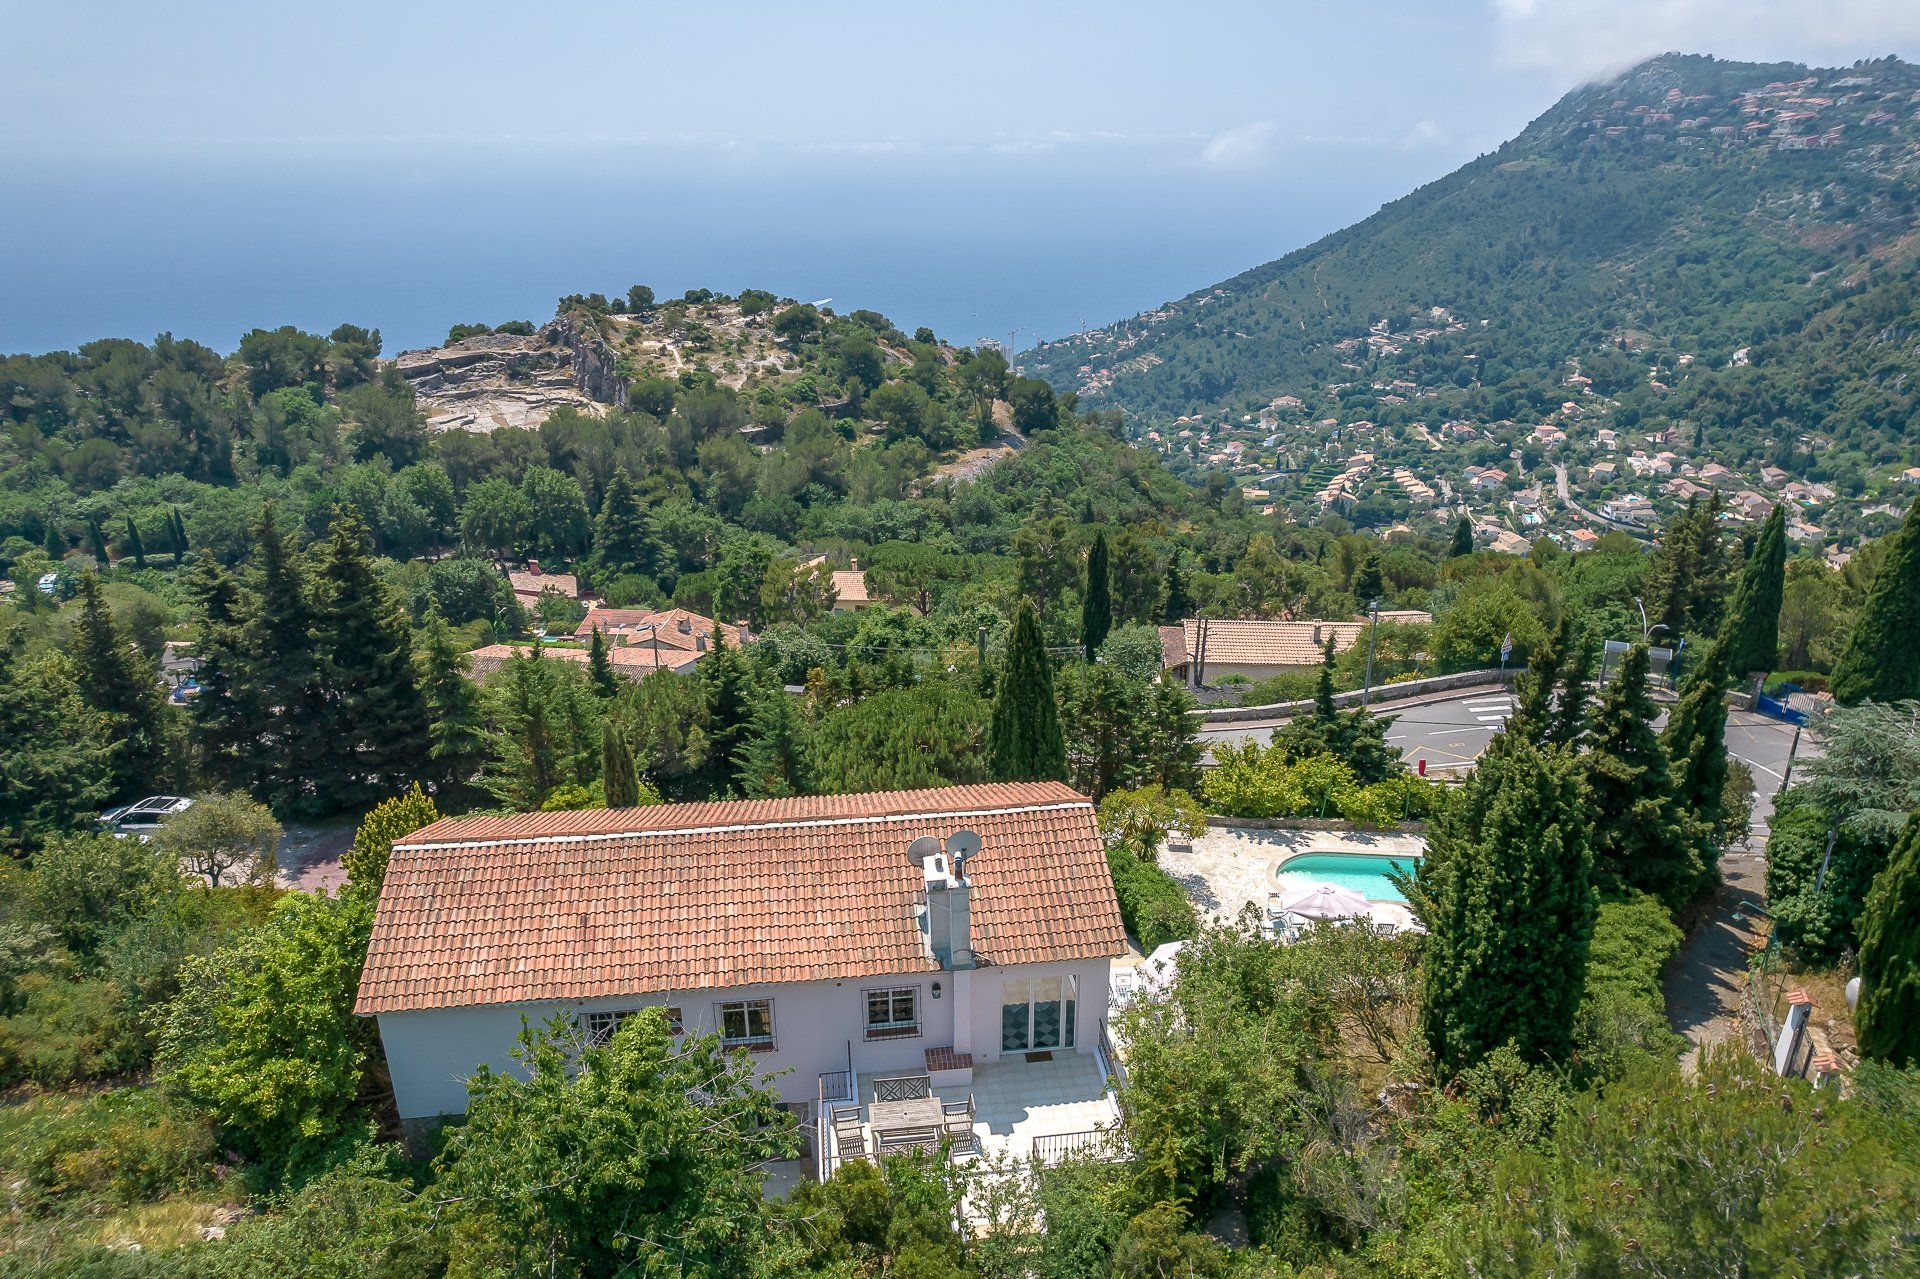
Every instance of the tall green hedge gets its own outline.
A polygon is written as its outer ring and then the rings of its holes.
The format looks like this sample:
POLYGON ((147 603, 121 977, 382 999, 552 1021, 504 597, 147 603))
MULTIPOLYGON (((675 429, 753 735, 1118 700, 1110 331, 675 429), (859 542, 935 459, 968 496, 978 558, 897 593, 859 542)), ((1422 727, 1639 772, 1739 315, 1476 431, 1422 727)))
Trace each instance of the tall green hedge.
POLYGON ((1178 882, 1157 865, 1141 858, 1124 848, 1112 848, 1107 854, 1123 922, 1127 930, 1148 954, 1166 942, 1192 938, 1198 931, 1197 913, 1178 882))

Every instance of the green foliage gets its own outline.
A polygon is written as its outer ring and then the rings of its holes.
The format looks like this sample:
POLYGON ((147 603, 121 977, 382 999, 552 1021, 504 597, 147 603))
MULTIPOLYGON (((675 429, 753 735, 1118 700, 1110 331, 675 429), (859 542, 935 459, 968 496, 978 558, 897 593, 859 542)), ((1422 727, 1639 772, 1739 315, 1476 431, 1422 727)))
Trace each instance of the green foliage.
POLYGON ((1494 1277, 1594 1273, 1798 1275, 1892 1273, 1903 1264, 1901 1234, 1920 1211, 1920 1172, 1866 1108, 1817 1095, 1803 1081, 1775 1079, 1743 1051, 1729 1049, 1707 1054, 1698 1079, 1690 1081, 1670 1066, 1642 1066, 1597 1094, 1582 1094, 1561 1119, 1551 1145, 1539 1153, 1521 1153, 1501 1165, 1491 1192, 1466 1212, 1456 1236, 1454 1262, 1463 1272, 1494 1277))
POLYGON ((111 748, 109 785, 115 794, 131 796, 149 792, 172 774, 167 747, 167 710, 153 664, 133 651, 109 612, 97 576, 90 570, 81 575, 72 656, 72 680, 80 698, 101 717, 111 748))
POLYGON ((458 800, 466 791, 484 756, 486 747, 482 693, 469 675, 470 660, 461 652, 444 617, 432 612, 419 634, 415 657, 427 724, 427 762, 417 771, 429 780, 436 795, 449 802, 458 800))
POLYGON ((786 1210, 801 1243, 803 1257, 793 1260, 794 1273, 835 1274, 853 1270, 913 1275, 925 1279, 940 1275, 962 1276, 970 1273, 963 1264, 960 1243, 951 1226, 966 1188, 954 1168, 932 1155, 916 1153, 887 1159, 882 1165, 858 1160, 841 1164, 829 1180, 804 1182, 789 1199, 786 1210))
POLYGON ((1058 690, 1060 721, 1064 724, 1068 779, 1079 789, 1098 800, 1116 788, 1152 784, 1182 788, 1194 785, 1200 752, 1195 736, 1197 721, 1192 695, 1170 683, 1149 682, 1109 663, 1076 664, 1061 673, 1058 690))
POLYGON ((79 1207, 124 1206, 155 1202, 171 1194, 206 1187, 212 1180, 216 1149, 213 1132, 205 1120, 168 1097, 163 1090, 135 1088, 89 1095, 39 1097, 0 1112, 0 1167, 14 1185, 14 1202, 33 1216, 49 1216, 79 1207))
POLYGON ((1438 807, 1439 785, 1402 772, 1384 781, 1365 786, 1344 761, 1326 753, 1291 758, 1287 750, 1250 741, 1242 744, 1222 743, 1213 748, 1215 764, 1201 780, 1202 794, 1210 811, 1240 818, 1341 817, 1366 824, 1386 824, 1428 816, 1438 807))
POLYGON ((1198 928, 1198 916, 1181 885, 1155 863, 1124 846, 1109 847, 1107 857, 1124 926, 1148 954, 1161 945, 1194 936, 1198 928))
POLYGON ((1831 686, 1836 699, 1847 706, 1864 701, 1887 702, 1920 698, 1920 500, 1912 504, 1899 531, 1890 536, 1869 590, 1833 674, 1831 686))
POLYGON ((628 1270, 720 1279, 751 1273, 767 1239, 757 1162, 794 1154, 796 1135, 745 1054, 724 1055, 712 1036, 677 1044, 659 1011, 647 1011, 626 1019, 605 1044, 589 1045, 568 1022, 523 1032, 517 1056, 525 1076, 481 1066, 469 1082, 468 1121, 452 1132, 437 1165, 436 1193, 445 1212, 454 1273, 535 1273, 586 1278, 628 1270))
POLYGON ((431 1205, 423 1203, 389 1148, 364 1146, 281 1201, 272 1213, 248 1217, 230 1227, 224 1241, 192 1252, 191 1263, 210 1279, 281 1279, 289 1274, 327 1276, 331 1279, 439 1279, 447 1273, 446 1238, 434 1229, 431 1205))
POLYGON ((1648 895, 1637 893, 1601 903, 1595 917, 1584 990, 1577 1017, 1574 1039, 1585 1067, 1601 1079, 1616 1077, 1647 1056, 1671 1060, 1685 1044, 1669 1027, 1662 980, 1667 965, 1685 938, 1663 904, 1648 895))
POLYGON ((806 734, 807 773, 841 791, 906 789, 986 780, 984 749, 988 711, 986 704, 969 690, 951 681, 936 680, 913 687, 879 692, 855 702, 825 711, 806 734))
POLYGON ((1855 1020, 1862 1055, 1904 1068, 1920 1067, 1920 813, 1914 814, 1867 897, 1860 928, 1861 944, 1858 964, 1862 984, 1855 1020))
POLYGON ((1055 703, 1052 666, 1040 628, 1039 618, 1031 606, 1023 601, 1017 613, 996 691, 988 738, 989 769, 994 779, 1006 781, 1065 780, 1067 773, 1066 748, 1055 703))
POLYGON ((50 657, 27 657, 24 638, 16 627, 0 631, 0 838, 6 852, 16 856, 33 848, 48 835, 80 821, 106 798, 113 783, 105 720, 82 701, 61 660, 50 657))
POLYGON ((374 1029, 352 1014, 372 921, 373 903, 362 893, 331 899, 295 892, 282 897, 265 923, 211 957, 187 962, 179 994, 166 1009, 161 1038, 166 1085, 212 1119, 222 1138, 277 1177, 297 1178, 318 1172, 371 1125, 356 1105, 374 1029))
POLYGON ((405 792, 375 805, 360 822, 350 847, 342 857, 342 866, 350 888, 374 898, 378 897, 395 841, 439 819, 441 815, 434 802, 417 783, 405 792))
POLYGON ((52 930, 55 939, 82 960, 94 958, 104 944, 146 911, 181 889, 180 862, 162 846, 103 832, 55 836, 36 854, 25 903, 29 916, 52 930))
POLYGON ((1087 558, 1085 584, 1082 595, 1081 647, 1088 660, 1094 661, 1113 626, 1113 608, 1108 543, 1104 530, 1096 533, 1087 558))
POLYGON ((1595 708, 1583 767, 1594 817, 1592 841, 1595 881, 1608 892, 1629 887, 1652 893, 1676 911, 1706 885, 1700 829, 1679 803, 1671 761, 1652 725, 1657 713, 1647 689, 1648 653, 1645 645, 1633 646, 1595 708))
POLYGON ((1814 800, 1808 787, 1796 786, 1778 796, 1769 830, 1766 882, 1768 904, 1779 940, 1801 956, 1831 960, 1857 945, 1857 925, 1874 878, 1885 864, 1890 843, 1837 823, 1832 815, 1814 800))
POLYGON ((1723 659, 1729 672, 1737 676, 1775 668, 1779 646, 1779 622, 1782 608, 1787 547, 1783 506, 1775 506, 1764 524, 1737 583, 1726 625, 1723 659))
POLYGON ((1415 877, 1422 921, 1429 930, 1422 970, 1422 1023, 1427 1045, 1442 1076, 1449 1077, 1510 1042, 1528 1062, 1563 1062, 1571 1050, 1575 1016, 1584 986, 1595 911, 1588 818, 1575 761, 1558 751, 1543 752, 1523 739, 1502 735, 1491 746, 1457 798, 1441 812, 1415 877))
POLYGON ((517 654, 485 684, 485 711, 488 722, 488 759, 479 781, 502 802, 520 811, 537 810, 560 785, 588 786, 597 779, 600 747, 599 701, 589 690, 585 672, 573 663, 545 659, 537 646, 530 654, 517 654))
POLYGON ((1110 847, 1122 846, 1151 862, 1168 833, 1177 833, 1190 840, 1205 832, 1207 824, 1205 812, 1186 791, 1150 784, 1137 788, 1111 792, 1100 801, 1097 812, 1102 838, 1110 847))
POLYGON ((167 818, 151 838, 156 850, 216 889, 230 876, 242 884, 272 885, 277 869, 277 850, 284 831, 268 809, 238 794, 210 793, 202 796, 188 809, 167 818))

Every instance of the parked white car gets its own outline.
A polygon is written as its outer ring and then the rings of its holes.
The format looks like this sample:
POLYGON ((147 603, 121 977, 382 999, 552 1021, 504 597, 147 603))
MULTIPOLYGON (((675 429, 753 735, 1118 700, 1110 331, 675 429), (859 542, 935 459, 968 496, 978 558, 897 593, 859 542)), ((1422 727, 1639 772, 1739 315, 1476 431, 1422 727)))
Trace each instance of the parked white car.
POLYGON ((131 804, 111 809, 99 816, 98 822, 101 827, 119 837, 135 836, 144 840, 151 837, 163 821, 192 807, 195 801, 191 797, 171 796, 151 796, 131 804))

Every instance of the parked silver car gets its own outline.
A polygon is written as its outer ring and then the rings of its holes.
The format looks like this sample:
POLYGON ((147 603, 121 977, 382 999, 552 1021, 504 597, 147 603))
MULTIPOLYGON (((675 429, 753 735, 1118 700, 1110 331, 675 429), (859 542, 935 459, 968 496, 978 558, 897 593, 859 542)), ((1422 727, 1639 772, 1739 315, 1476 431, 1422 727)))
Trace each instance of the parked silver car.
POLYGON ((151 796, 131 804, 111 809, 99 816, 98 824, 118 837, 135 836, 144 839, 149 838, 165 819, 191 808, 195 802, 191 797, 171 796, 151 796))

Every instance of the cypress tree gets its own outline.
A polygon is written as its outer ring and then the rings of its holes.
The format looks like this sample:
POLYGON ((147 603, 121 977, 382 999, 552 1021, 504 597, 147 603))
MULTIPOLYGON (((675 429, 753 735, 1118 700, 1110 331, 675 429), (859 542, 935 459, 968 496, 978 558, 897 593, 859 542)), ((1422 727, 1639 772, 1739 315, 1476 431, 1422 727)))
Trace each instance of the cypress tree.
POLYGON ((1474 549, 1474 541, 1472 524, 1467 516, 1461 515, 1455 525, 1448 553, 1450 559, 1470 555, 1474 549))
POLYGON ((469 673, 470 661, 458 646, 444 617, 435 609, 429 613, 421 634, 417 657, 418 676, 427 713, 429 766, 422 773, 431 781, 435 794, 444 798, 464 794, 485 757, 485 738, 481 691, 469 673))
POLYGON ((1178 625, 1186 618, 1193 615, 1195 606, 1180 565, 1180 554, 1176 551, 1169 559, 1162 601, 1161 621, 1166 624, 1178 625))
POLYGON ((1323 650, 1323 659, 1319 668, 1315 699, 1315 719, 1325 726, 1337 719, 1334 688, 1335 648, 1333 638, 1330 633, 1323 650))
POLYGON ((1854 623, 1847 646, 1835 668, 1830 687, 1837 700, 1849 706, 1864 701, 1894 701, 1920 698, 1920 500, 1914 501, 1900 529, 1892 535, 1861 610, 1854 623))
POLYGON ((590 681, 596 694, 603 698, 611 699, 617 694, 618 688, 614 671, 601 627, 596 626, 592 629, 589 650, 589 667, 590 681))
POLYGON ((1644 596, 1650 621, 1664 625, 1675 636, 1684 633, 1695 574, 1695 559, 1699 545, 1694 528, 1701 509, 1698 496, 1688 500, 1686 508, 1663 529, 1644 596))
POLYGON ((311 810, 311 778, 324 771, 332 747, 313 636, 313 618, 300 565, 280 531, 272 506, 264 507, 254 537, 255 548, 248 586, 248 608, 243 639, 244 661, 235 673, 236 703, 256 718, 247 736, 252 742, 253 793, 283 813, 311 810))
POLYGON ((707 768, 709 793, 715 795, 729 793, 739 784, 754 708, 752 675, 740 651, 728 645, 716 624, 709 653, 698 668, 707 699, 709 759, 707 768))
POLYGON ((1113 618, 1108 544, 1104 530, 1096 533, 1088 555, 1082 613, 1081 632, 1082 646, 1088 660, 1094 660, 1100 646, 1111 632, 1113 618))
POLYGON ((131 514, 125 516, 126 542, 128 552, 133 558, 138 569, 145 569, 147 565, 144 547, 138 528, 131 514))
POLYGON ((170 507, 167 521, 172 562, 172 567, 179 568, 188 549, 188 542, 184 522, 177 507, 170 507))
POLYGON ((408 791, 379 803, 362 819, 349 850, 342 856, 341 865, 346 874, 348 891, 377 900, 395 842, 438 820, 441 814, 433 801, 416 782, 408 791))
POLYGON ((226 788, 246 788, 257 775, 256 751, 260 721, 259 708, 242 702, 251 692, 241 674, 247 659, 239 589, 233 577, 216 560, 208 559, 193 574, 188 585, 200 613, 194 645, 195 677, 200 692, 189 702, 190 725, 202 773, 226 788))
POLYGON ((989 728, 988 755, 992 777, 1004 781, 1065 780, 1067 774, 1065 745, 1054 695, 1053 674, 1038 617, 1030 603, 1023 600, 1016 615, 994 700, 989 728))
POLYGON ((97 520, 89 520, 87 524, 90 547, 93 555, 103 570, 112 565, 103 531, 97 520))
POLYGON ((1573 642, 1570 618, 1564 613, 1548 641, 1531 654, 1527 669, 1516 682, 1514 711, 1502 731, 1519 734, 1536 745, 1547 745, 1554 725, 1554 694, 1562 675, 1569 645, 1573 642))
POLYGON ((498 728, 490 744, 490 758, 481 779, 488 790, 504 803, 523 812, 537 809, 555 788, 568 780, 564 744, 553 716, 555 683, 541 649, 536 645, 530 653, 516 653, 487 691, 494 698, 498 728))
POLYGON ((1353 584, 1353 591, 1364 611, 1384 594, 1385 586, 1383 573, 1377 553, 1369 550, 1363 557, 1356 569, 1353 584))
POLYGON ((1859 1048, 1863 1056, 1905 1069, 1920 1067, 1920 813, 1909 819, 1889 861, 1874 880, 1863 915, 1858 966, 1861 988, 1855 1016, 1859 1048))
POLYGON ((427 713, 413 665, 410 632, 398 599, 373 567, 371 537, 358 512, 350 507, 338 513, 315 582, 314 637, 324 688, 331 749, 325 770, 315 779, 320 788, 317 801, 325 807, 361 808, 406 786, 429 749, 427 713))
POLYGON ((772 798, 793 795, 805 789, 802 747, 803 728, 792 698, 783 691, 772 691, 757 699, 741 758, 740 783, 742 794, 748 798, 772 798))
POLYGON ((639 798, 639 779, 632 749, 623 731, 613 723, 603 725, 602 738, 602 777, 605 800, 607 808, 621 808, 637 806, 639 798))
POLYGON ((1594 649, 1587 634, 1581 628, 1569 625, 1561 656, 1558 699, 1547 734, 1547 742, 1557 745, 1574 745, 1580 741, 1588 726, 1589 683, 1593 674, 1594 649))
POLYGON ((1740 577, 1725 626, 1725 669, 1736 678, 1773 669, 1778 651, 1778 626, 1783 598, 1786 545, 1784 508, 1776 504, 1765 522, 1740 577))
POLYGON ((610 479, 603 497, 595 532, 595 555, 606 576, 652 575, 658 567, 650 521, 638 504, 629 475, 624 467, 617 467, 610 479))
POLYGON ((148 793, 173 773, 166 738, 165 701, 153 663, 138 653, 113 621, 96 575, 90 567, 82 574, 71 656, 73 683, 82 701, 105 718, 107 735, 112 747, 109 770, 113 794, 148 793))
POLYGON ((1636 644, 1628 653, 1617 676, 1600 695, 1589 734, 1590 750, 1583 758, 1594 820, 1593 847, 1596 882, 1609 891, 1635 887, 1659 897, 1671 910, 1678 910, 1701 885, 1704 870, 1697 849, 1697 833, 1676 799, 1672 764, 1653 726, 1656 711, 1647 688, 1649 657, 1645 644, 1636 644))
POLYGON ((1724 737, 1728 714, 1725 690, 1724 640, 1716 640, 1688 673, 1661 739, 1674 766, 1675 794, 1682 810, 1709 828, 1717 828, 1722 813, 1728 766, 1724 737))
POLYGON ((57 562, 65 556, 68 548, 68 541, 63 531, 54 523, 50 521, 44 529, 43 548, 48 557, 57 562))
POLYGON ((1422 1031, 1442 1076, 1449 1079, 1509 1042, 1532 1062, 1561 1062, 1571 1053, 1575 1016, 1582 996, 1596 907, 1588 824, 1575 761, 1562 750, 1541 750, 1517 735, 1501 733, 1456 798, 1435 821, 1429 850, 1415 876, 1416 894, 1428 934, 1421 970, 1422 1031))

